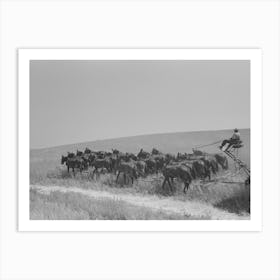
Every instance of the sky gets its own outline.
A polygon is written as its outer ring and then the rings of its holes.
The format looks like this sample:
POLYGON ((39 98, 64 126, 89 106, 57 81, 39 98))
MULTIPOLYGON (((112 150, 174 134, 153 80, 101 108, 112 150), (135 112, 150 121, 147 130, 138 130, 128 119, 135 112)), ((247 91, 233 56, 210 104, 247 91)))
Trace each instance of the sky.
POLYGON ((138 135, 170 132, 243 128, 250 128, 250 61, 244 60, 225 60, 215 61, 211 60, 137 61, 107 61, 87 60, 81 61, 67 60, 31 60, 30 65, 30 145, 31 149, 112 138, 138 135))

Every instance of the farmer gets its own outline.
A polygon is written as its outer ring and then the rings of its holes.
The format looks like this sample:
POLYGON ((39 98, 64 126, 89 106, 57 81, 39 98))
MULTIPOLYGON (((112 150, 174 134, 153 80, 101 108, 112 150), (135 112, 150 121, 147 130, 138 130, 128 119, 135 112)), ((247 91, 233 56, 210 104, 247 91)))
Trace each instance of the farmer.
POLYGON ((232 145, 240 143, 240 134, 238 130, 239 129, 234 129, 234 132, 231 138, 229 139, 227 139, 223 140, 222 145, 221 143, 220 149, 221 149, 227 144, 228 144, 227 149, 226 147, 225 151, 229 151, 228 150, 232 145))

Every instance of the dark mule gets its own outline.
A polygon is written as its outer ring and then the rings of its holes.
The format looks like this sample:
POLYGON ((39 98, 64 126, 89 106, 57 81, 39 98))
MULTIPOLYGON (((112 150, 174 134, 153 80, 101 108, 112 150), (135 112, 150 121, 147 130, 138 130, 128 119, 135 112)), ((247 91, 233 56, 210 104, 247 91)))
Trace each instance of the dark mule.
POLYGON ((176 158, 177 161, 180 161, 189 159, 187 154, 185 152, 184 154, 179 152, 178 151, 176 158))
POLYGON ((137 161, 138 159, 136 155, 132 153, 126 153, 126 157, 127 161, 132 160, 137 161))
POLYGON ((62 166, 64 164, 66 164, 68 173, 69 173, 69 165, 67 164, 68 158, 67 156, 63 156, 62 154, 61 161, 62 166))
POLYGON ((84 154, 91 154, 93 152, 88 148, 86 146, 85 152, 84 150, 84 154))
POLYGON ((145 159, 149 157, 150 155, 151 154, 147 152, 142 149, 141 149, 139 153, 137 154, 137 158, 141 159, 145 159))
POLYGON ((150 158, 144 159, 144 161, 146 164, 146 173, 149 174, 153 174, 157 172, 157 164, 156 160, 151 157, 150 158))
POLYGON ((68 156, 62 156, 61 160, 61 164, 62 164, 66 163, 68 174, 71 168, 75 177, 75 168, 79 169, 79 170, 81 174, 83 170, 87 168, 87 164, 86 163, 81 157, 73 156, 72 153, 68 153, 68 156))
POLYGON ((201 156, 205 155, 205 153, 199 150, 195 149, 193 149, 193 154, 197 156, 201 156))
POLYGON ((152 155, 154 156, 150 157, 156 161, 156 171, 157 173, 162 170, 163 166, 164 168, 165 160, 165 156, 161 154, 156 154, 158 155, 152 155))
POLYGON ((226 157, 227 156, 225 156, 222 154, 214 154, 214 158, 215 156, 217 163, 223 168, 221 169, 227 170, 228 168, 228 161, 226 157))
POLYGON ((94 169, 92 175, 93 175, 101 169, 102 172, 105 168, 108 172, 111 172, 112 170, 112 162, 111 158, 107 157, 108 158, 93 158, 90 162, 90 167, 91 165, 94 169))
POLYGON ((207 168, 215 175, 219 171, 219 167, 215 157, 211 155, 208 155, 204 157, 201 160, 206 164, 206 168, 207 168))
POLYGON ((135 163, 137 168, 138 173, 143 177, 145 177, 147 173, 147 163, 146 165, 145 161, 141 160, 137 160, 135 163))
POLYGON ((82 156, 83 154, 83 152, 78 150, 77 149, 76 156, 82 156))
POLYGON ((176 160, 176 159, 175 155, 173 155, 169 153, 168 152, 165 156, 165 163, 167 164, 171 162, 176 160))
POLYGON ((205 160, 199 159, 201 160, 196 160, 192 161, 192 167, 196 178, 200 178, 205 180, 208 176, 209 180, 211 180, 211 175, 210 166, 205 160))
POLYGON ((165 184, 167 181, 171 191, 173 191, 172 186, 170 180, 173 182, 173 179, 176 178, 180 179, 184 184, 184 194, 189 188, 189 186, 192 180, 192 177, 190 168, 182 164, 172 164, 164 167, 163 170, 164 182, 163 180, 162 188, 164 189, 165 184))
POLYGON ((153 147, 151 154, 153 155, 157 155, 162 154, 160 151, 154 148, 153 147))
POLYGON ((138 175, 136 163, 132 161, 127 162, 122 160, 118 160, 115 168, 117 172, 116 182, 117 184, 119 176, 122 172, 124 176, 124 182, 126 185, 126 178, 127 176, 132 179, 131 180, 131 181, 133 185, 134 179, 138 179, 138 175))

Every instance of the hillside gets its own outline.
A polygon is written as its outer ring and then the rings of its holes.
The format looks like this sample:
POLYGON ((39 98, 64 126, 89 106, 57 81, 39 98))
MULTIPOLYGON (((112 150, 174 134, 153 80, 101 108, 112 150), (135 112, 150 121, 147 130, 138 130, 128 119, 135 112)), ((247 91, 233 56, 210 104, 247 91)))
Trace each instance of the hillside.
MULTIPOLYGON (((65 166, 60 165, 61 156, 69 151, 83 150, 87 147, 93 150, 105 150, 109 151, 113 148, 125 152, 137 153, 142 148, 147 151, 151 151, 154 146, 162 152, 176 154, 180 152, 191 153, 193 147, 212 143, 230 137, 233 131, 227 130, 221 131, 209 131, 172 133, 138 136, 81 143, 30 151, 30 218, 35 219, 126 219, 132 220, 149 219, 193 219, 197 220, 204 219, 248 219, 250 214, 250 188, 244 187, 245 174, 237 174, 233 168, 233 162, 229 160, 231 170, 226 171, 222 170, 209 181, 199 180, 193 180, 186 195, 183 191, 183 183, 177 180, 173 184, 173 190, 167 187, 163 188, 163 177, 161 173, 138 178, 134 183, 126 183, 123 177, 116 183, 116 174, 108 173, 91 176, 86 172, 81 174, 77 173, 74 178, 72 173, 68 174, 65 166)), ((240 131, 245 145, 240 151, 240 156, 250 167, 250 129, 245 129, 240 131)), ((218 144, 204 148, 203 150, 213 154, 219 152, 218 144)))
MULTIPOLYGON (((61 155, 71 151, 75 151, 78 149, 83 151, 87 147, 94 150, 103 150, 111 151, 112 148, 125 152, 130 152, 137 153, 142 148, 147 151, 151 151, 154 147, 165 153, 177 154, 179 152, 184 152, 191 153, 193 147, 211 143, 231 137, 232 130, 219 130, 217 131, 208 131, 186 132, 170 133, 134 136, 121 138, 101 140, 67 145, 48 148, 32 150, 30 152, 30 156, 31 172, 33 165, 45 165, 54 167, 60 165, 61 155)), ((250 129, 241 129, 240 131, 244 146, 240 151, 240 158, 250 167, 250 129)), ((215 145, 206 147, 201 149, 210 153, 219 153, 218 144, 215 145)))

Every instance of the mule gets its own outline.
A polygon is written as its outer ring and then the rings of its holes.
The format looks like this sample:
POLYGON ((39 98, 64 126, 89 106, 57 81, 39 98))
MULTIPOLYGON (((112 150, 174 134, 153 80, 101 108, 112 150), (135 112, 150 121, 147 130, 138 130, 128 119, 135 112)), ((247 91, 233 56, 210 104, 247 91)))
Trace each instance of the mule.
POLYGON ((116 179, 116 184, 118 181, 119 176, 122 172, 124 176, 124 182, 126 185, 126 177, 128 176, 131 180, 132 184, 134 183, 134 179, 137 179, 138 177, 137 167, 135 162, 131 161, 127 162, 122 160, 118 160, 118 161, 116 165, 117 176, 116 179))
POLYGON ((173 192, 173 189, 171 183, 175 177, 179 179, 184 183, 184 187, 183 191, 185 194, 187 189, 188 190, 193 178, 191 174, 190 168, 182 164, 172 164, 164 167, 163 172, 164 180, 162 186, 162 188, 163 190, 166 183, 167 182, 171 191, 173 192))

